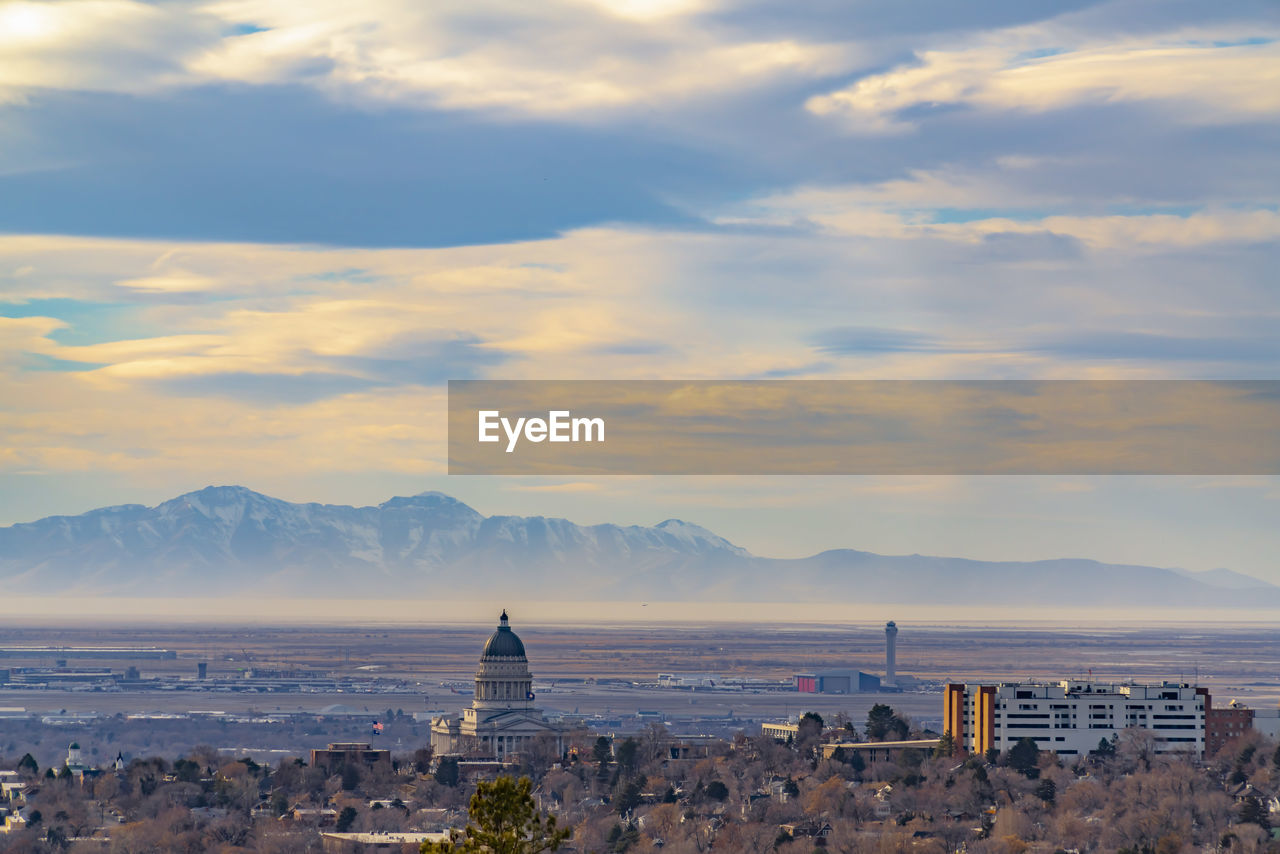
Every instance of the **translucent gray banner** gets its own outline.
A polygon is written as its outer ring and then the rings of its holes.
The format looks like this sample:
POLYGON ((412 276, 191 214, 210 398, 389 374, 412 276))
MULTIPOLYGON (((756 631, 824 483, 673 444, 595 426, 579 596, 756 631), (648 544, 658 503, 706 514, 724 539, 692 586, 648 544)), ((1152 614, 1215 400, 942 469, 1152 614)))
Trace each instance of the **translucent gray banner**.
POLYGON ((1280 381, 449 381, 449 474, 534 475, 710 474, 1195 474, 1199 475, 1280 474, 1280 381))

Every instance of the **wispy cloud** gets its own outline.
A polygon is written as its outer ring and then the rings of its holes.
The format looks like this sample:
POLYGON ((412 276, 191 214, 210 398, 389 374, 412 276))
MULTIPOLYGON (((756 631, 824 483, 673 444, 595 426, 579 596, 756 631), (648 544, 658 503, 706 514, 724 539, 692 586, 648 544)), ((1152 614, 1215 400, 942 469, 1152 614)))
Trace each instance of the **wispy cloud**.
POLYGON ((152 385, 155 391, 167 397, 211 396, 230 399, 237 402, 266 407, 295 405, 371 389, 380 384, 375 381, 345 374, 308 372, 294 374, 270 373, 229 372, 225 373, 196 373, 173 376, 157 380, 152 385))
POLYGON ((537 483, 515 483, 507 484, 504 488, 511 491, 541 493, 566 493, 599 492, 602 486, 596 482, 574 481, 570 482, 541 484, 537 483))
POLYGON ((814 344, 821 352, 840 355, 892 352, 908 352, 934 350, 938 349, 937 342, 929 336, 915 331, 890 329, 879 327, 841 327, 819 331, 813 338, 814 344))
POLYGON ((64 0, 55 4, 19 1, 0 5, 0 56, 7 70, 1 84, 11 97, 43 88, 146 92, 224 81, 257 85, 297 84, 311 86, 337 99, 395 102, 426 107, 489 110, 584 121, 591 113, 743 91, 784 74, 809 79, 847 69, 856 50, 847 45, 742 37, 698 23, 706 4, 687 2, 555 2, 524 6, 497 1, 478 4, 419 4, 394 0, 363 4, 224 1, 182 7, 118 0, 64 0))
POLYGON ((50 89, 150 92, 190 80, 183 66, 184 52, 216 36, 216 24, 208 18, 171 5, 118 0, 61 0, 57 2, 8 1, 0 5, 0 101, 21 99, 33 92, 50 89))
POLYGON ((1081 104, 1150 103, 1163 107, 1173 120, 1198 124, 1274 118, 1280 106, 1280 29, 1236 33, 1238 41, 1208 41, 1203 34, 1172 33, 1161 38, 1125 42, 1063 41, 1073 35, 1053 27, 1028 27, 988 36, 970 48, 923 51, 917 62, 863 78, 843 89, 811 98, 806 105, 812 113, 842 119, 851 131, 862 133, 898 133, 915 127, 911 112, 960 107, 984 110, 1045 112, 1081 104))

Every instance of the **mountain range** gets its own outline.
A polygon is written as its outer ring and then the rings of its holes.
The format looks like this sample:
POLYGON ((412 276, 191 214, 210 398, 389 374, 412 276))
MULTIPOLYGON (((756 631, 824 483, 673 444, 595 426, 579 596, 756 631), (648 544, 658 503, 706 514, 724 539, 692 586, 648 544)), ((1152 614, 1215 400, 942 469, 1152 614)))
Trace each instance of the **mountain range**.
POLYGON ((796 560, 758 557, 704 528, 672 518, 653 526, 579 525, 554 517, 486 516, 444 493, 428 492, 367 507, 285 502, 239 486, 212 486, 153 506, 123 505, 0 528, 0 585, 23 595, 258 596, 474 599, 495 591, 534 599, 605 600, 847 602, 1098 607, 1280 607, 1280 587, 1225 569, 1197 572, 1069 558, 1026 562, 997 562, 915 555, 897 557, 839 548, 796 560))

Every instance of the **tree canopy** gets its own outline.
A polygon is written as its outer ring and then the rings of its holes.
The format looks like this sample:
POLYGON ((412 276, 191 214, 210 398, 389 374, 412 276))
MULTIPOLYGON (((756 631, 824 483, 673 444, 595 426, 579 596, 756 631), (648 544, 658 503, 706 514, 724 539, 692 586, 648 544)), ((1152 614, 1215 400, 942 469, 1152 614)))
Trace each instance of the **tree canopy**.
POLYGON ((1117 751, 1115 739, 1108 739, 1103 736, 1100 740, 1097 748, 1090 753, 1100 758, 1109 758, 1115 756, 1117 751))
POLYGON ((438 762, 434 777, 437 783, 451 787, 456 787, 459 782, 459 770, 458 759, 455 757, 442 757, 438 762))
POLYGON ((1007 758, 1008 766, 1028 777, 1035 777, 1038 773, 1037 765, 1040 753, 1037 743, 1032 738, 1022 738, 1009 750, 1007 758))
POLYGON ((895 712, 893 708, 885 704, 875 704, 868 713, 866 732, 869 741, 882 741, 890 738, 905 739, 909 733, 910 728, 906 720, 895 712))
POLYGON ((538 854, 545 851, 557 851, 573 830, 557 828, 555 815, 542 816, 532 796, 532 781, 525 776, 517 780, 509 776, 502 776, 491 782, 481 781, 470 801, 468 825, 464 834, 456 834, 451 841, 438 843, 424 842, 419 850, 424 854, 447 854, 451 852, 465 852, 469 854, 538 854))

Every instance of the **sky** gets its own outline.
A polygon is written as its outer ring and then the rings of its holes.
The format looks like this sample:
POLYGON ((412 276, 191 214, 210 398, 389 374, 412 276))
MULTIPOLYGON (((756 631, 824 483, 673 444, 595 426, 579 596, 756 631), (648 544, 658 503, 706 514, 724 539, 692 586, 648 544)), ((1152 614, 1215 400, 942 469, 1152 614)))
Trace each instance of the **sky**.
POLYGON ((1280 583, 1280 479, 1272 477, 781 477, 449 478, 444 470, 447 379, 1277 379, 1280 356, 1280 5, 1266 2, 809 2, 674 0, 184 2, 0 2, 0 525, 120 503, 154 503, 213 483, 238 483, 288 500, 364 504, 438 488, 483 511, 645 524, 680 516, 764 555, 794 556, 834 547, 1003 559, 1074 556, 1199 569, 1229 567, 1280 583))

